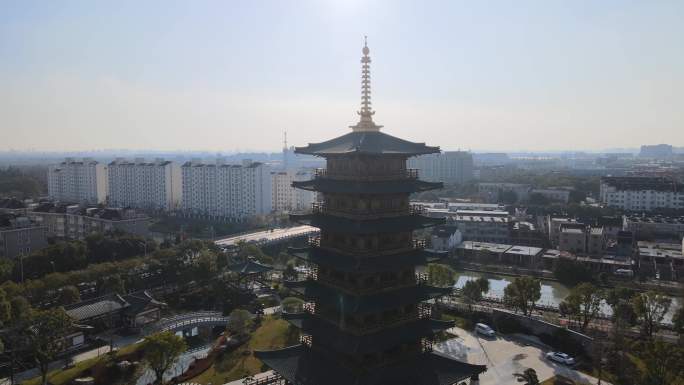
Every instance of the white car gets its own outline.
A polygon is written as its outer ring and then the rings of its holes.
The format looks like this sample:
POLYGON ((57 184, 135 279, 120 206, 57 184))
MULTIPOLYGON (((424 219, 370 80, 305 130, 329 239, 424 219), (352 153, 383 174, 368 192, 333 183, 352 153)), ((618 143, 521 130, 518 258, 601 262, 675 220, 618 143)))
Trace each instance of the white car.
POLYGON ((475 327, 475 331, 480 334, 490 337, 494 337, 496 333, 495 332, 492 328, 485 324, 481 323, 477 323, 475 327))
POLYGON ((574 358, 565 353, 559 352, 550 352, 546 354, 546 357, 550 360, 567 365, 573 365, 576 363, 575 362, 574 358))

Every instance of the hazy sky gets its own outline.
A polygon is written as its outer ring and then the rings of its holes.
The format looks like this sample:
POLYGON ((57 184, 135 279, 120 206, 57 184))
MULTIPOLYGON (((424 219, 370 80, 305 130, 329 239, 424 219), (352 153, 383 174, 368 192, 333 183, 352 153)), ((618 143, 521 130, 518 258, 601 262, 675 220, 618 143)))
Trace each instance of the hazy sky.
POLYGON ((282 131, 287 130, 290 144, 302 145, 346 133, 357 120, 360 88, 360 56, 364 33, 370 37, 374 118, 390 134, 451 149, 494 150, 574 150, 637 146, 643 143, 668 143, 684 147, 684 0, 492 1, 315 0, 269 1, 4 1, 0 6, 0 149, 79 150, 116 148, 182 150, 276 150, 282 147, 282 131))

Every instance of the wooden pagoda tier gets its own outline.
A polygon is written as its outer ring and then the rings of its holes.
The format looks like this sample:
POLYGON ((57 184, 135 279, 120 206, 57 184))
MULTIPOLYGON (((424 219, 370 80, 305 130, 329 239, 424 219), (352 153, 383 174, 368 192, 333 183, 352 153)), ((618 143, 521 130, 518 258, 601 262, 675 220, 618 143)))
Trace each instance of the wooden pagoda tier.
POLYGON ((437 334, 453 326, 452 322, 431 319, 431 306, 426 301, 451 293, 452 288, 431 287, 423 276, 416 274, 416 267, 438 259, 445 255, 426 249, 424 243, 414 240, 413 231, 443 223, 443 219, 427 218, 422 207, 410 205, 409 197, 412 192, 441 188, 443 183, 427 183, 419 180, 417 171, 405 168, 409 157, 440 152, 439 148, 411 142, 382 133, 372 119, 374 112, 370 107, 370 80, 368 48, 364 46, 362 62, 362 106, 359 112, 360 120, 351 133, 324 142, 296 148, 295 153, 325 157, 327 169, 318 171, 312 181, 294 182, 293 186, 319 192, 322 202, 314 204, 310 213, 290 215, 292 220, 320 228, 320 236, 310 240, 308 248, 289 249, 293 255, 307 261, 312 267, 305 280, 284 282, 284 286, 297 293, 306 300, 303 313, 283 315, 302 332, 301 344, 277 351, 255 352, 256 356, 286 379, 292 385, 451 385, 468 378, 477 378, 487 367, 459 362, 432 352, 432 344, 437 334))

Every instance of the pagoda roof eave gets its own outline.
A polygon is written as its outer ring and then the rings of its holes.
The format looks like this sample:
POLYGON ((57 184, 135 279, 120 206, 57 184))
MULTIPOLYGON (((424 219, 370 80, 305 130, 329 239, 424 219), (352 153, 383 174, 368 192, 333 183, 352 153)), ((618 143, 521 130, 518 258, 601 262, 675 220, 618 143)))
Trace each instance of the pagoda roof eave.
POLYGON ((291 183, 293 187, 309 191, 314 191, 328 193, 374 194, 389 194, 410 193, 428 191, 443 188, 443 182, 429 182, 411 178, 400 180, 376 181, 359 181, 339 180, 327 178, 317 178, 312 180, 302 181, 295 181, 291 183))
POLYGON ((404 140, 384 133, 379 131, 353 131, 346 134, 330 140, 318 143, 311 143, 305 147, 295 147, 295 153, 300 154, 305 154, 325 157, 330 156, 352 154, 379 155, 395 155, 408 157, 427 154, 437 153, 441 152, 438 146, 428 146, 423 143, 417 143, 404 140))
POLYGON ((303 281, 284 281, 284 286, 298 293, 306 299, 312 299, 322 304, 334 304, 340 312, 346 314, 376 312, 399 307, 407 304, 416 303, 446 295, 452 292, 452 287, 441 288, 422 284, 404 287, 393 290, 367 295, 356 295, 345 293, 333 288, 323 285, 313 280, 305 280, 303 281))
POLYGON ((449 253, 425 249, 416 249, 406 252, 388 255, 371 256, 363 257, 355 257, 316 247, 311 247, 295 248, 291 247, 287 249, 289 254, 302 260, 318 265, 330 267, 347 272, 352 272, 361 271, 365 272, 388 271, 395 271, 410 266, 424 265, 438 261, 446 257, 449 253))
POLYGON ((290 219, 297 222, 324 229, 343 233, 364 234, 385 233, 409 231, 435 226, 446 223, 444 218, 433 218, 415 214, 393 217, 380 218, 363 220, 355 220, 331 215, 314 213, 307 214, 291 214, 290 219))
POLYGON ((452 385, 486 371, 486 366, 464 363, 439 353, 423 353, 414 359, 401 361, 381 367, 371 371, 353 371, 326 355, 314 352, 301 344, 271 351, 255 351, 254 355, 272 369, 294 384, 303 385, 383 385, 390 383, 397 385, 452 385))

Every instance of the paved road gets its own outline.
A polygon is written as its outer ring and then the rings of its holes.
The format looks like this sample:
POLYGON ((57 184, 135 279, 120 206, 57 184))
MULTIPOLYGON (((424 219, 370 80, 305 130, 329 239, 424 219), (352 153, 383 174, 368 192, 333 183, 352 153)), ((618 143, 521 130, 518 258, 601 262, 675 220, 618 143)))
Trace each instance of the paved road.
POLYGON ((215 241, 215 244, 221 246, 231 246, 240 241, 251 242, 271 242, 281 238, 290 238, 300 236, 319 231, 317 228, 311 226, 303 225, 299 226, 281 229, 276 229, 244 234, 237 236, 220 239, 215 241))
MULTIPOLYGON (((453 328, 448 331, 455 334, 459 337, 435 345, 435 350, 446 354, 460 360, 475 364, 485 364, 488 368, 487 372, 480 376, 480 385, 517 384, 513 373, 521 373, 528 368, 534 368, 540 380, 543 381, 555 375, 560 375, 574 380, 579 383, 597 384, 597 379, 560 364, 546 360, 545 355, 548 350, 538 347, 544 345, 536 343, 536 337, 530 336, 507 337, 503 338, 498 336, 494 339, 487 339, 459 328, 453 328)), ((610 385, 605 380, 602 384, 610 385)))

